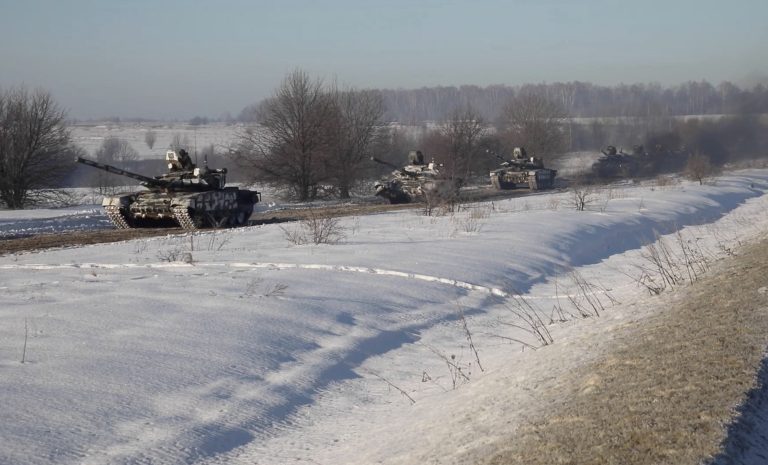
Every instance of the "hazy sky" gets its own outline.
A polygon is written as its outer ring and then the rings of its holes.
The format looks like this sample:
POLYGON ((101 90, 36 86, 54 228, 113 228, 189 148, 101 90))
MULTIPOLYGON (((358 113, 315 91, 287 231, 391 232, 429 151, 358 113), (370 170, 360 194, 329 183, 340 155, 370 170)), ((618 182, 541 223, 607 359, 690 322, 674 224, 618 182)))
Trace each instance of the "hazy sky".
POLYGON ((235 115, 246 105, 270 95, 287 72, 298 67, 318 76, 358 87, 397 88, 469 84, 485 85, 580 80, 604 84, 651 82, 674 84, 688 80, 741 81, 750 76, 768 76, 768 0, 645 0, 621 1, 595 0, 485 0, 468 1, 372 0, 284 1, 211 0, 0 0, 0 87, 24 84, 46 88, 76 118, 121 117, 187 118, 195 115, 218 116, 228 111, 235 115))

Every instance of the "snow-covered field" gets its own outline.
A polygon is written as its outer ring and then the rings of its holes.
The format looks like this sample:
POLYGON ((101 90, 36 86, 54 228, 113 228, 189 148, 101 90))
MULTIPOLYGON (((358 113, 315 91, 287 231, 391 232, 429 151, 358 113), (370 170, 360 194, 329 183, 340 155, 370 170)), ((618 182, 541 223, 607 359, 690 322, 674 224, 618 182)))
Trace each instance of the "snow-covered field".
POLYGON ((170 148, 171 143, 176 135, 192 148, 200 150, 212 144, 218 148, 230 145, 235 139, 238 130, 243 129, 238 125, 214 124, 195 126, 178 123, 159 124, 155 123, 132 124, 124 123, 114 124, 105 123, 91 125, 81 124, 72 126, 72 141, 87 151, 89 156, 93 156, 107 137, 115 137, 127 141, 138 153, 141 158, 163 158, 166 150, 170 148), (145 136, 148 130, 152 130, 157 137, 152 149, 148 147, 145 141, 145 136))
MULTIPOLYGON (((279 224, 0 257, 0 463, 17 464, 338 463, 451 463, 482 456, 488 446, 547 405, 530 387, 532 380, 555 377, 598 356, 601 335, 639 315, 655 311, 647 291, 636 281, 642 246, 659 235, 676 233, 709 261, 768 229, 768 169, 730 173, 705 186, 685 182, 614 187, 595 193, 589 211, 575 211, 571 193, 550 193, 466 206, 454 214, 428 218, 416 210, 342 219, 346 239, 336 244, 294 246, 279 224), (595 339, 595 351, 571 352, 569 341, 595 339), (597 301, 600 317, 577 316, 597 301), (554 342, 544 347, 537 334, 554 342), (585 307, 580 312, 567 297, 585 307)), ((99 210, 79 209, 0 213, 0 223, 26 231, 52 223, 104 222, 99 210)), ((289 231, 301 225, 282 224, 289 231)))

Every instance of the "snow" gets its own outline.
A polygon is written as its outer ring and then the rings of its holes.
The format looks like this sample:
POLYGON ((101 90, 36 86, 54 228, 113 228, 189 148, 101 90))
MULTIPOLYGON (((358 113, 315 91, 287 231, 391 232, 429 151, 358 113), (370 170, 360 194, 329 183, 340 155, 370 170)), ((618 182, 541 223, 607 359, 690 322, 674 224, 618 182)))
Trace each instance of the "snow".
MULTIPOLYGON (((284 237, 291 224, 270 225, 3 256, 0 260, 0 402, 2 409, 0 463, 50 464, 301 463, 458 463, 482 456, 486 447, 547 406, 547 395, 534 387, 556 384, 558 375, 599 356, 609 330, 654 311, 646 292, 632 277, 643 244, 678 231, 715 258, 768 227, 768 170, 748 170, 725 175, 704 186, 683 181, 666 185, 614 186, 596 193, 589 211, 575 211, 571 193, 548 193, 467 206, 453 214, 429 218, 414 210, 342 219, 347 238, 337 244, 295 246, 284 237), (578 294, 567 274, 574 269, 595 285, 593 292, 607 307, 599 318, 557 317, 553 305, 578 294), (535 350, 539 342, 512 313, 518 298, 540 309, 555 343, 535 350), (594 340, 590 352, 572 350, 574 341, 594 340), (478 356, 470 349, 463 321, 467 323, 478 356)), ((0 211, 0 232, 64 229, 106 222, 96 206, 60 210, 0 211)))
POLYGON ((114 227, 104 215, 101 207, 96 205, 83 206, 52 209, 44 209, 22 210, 12 212, 0 212, 0 239, 43 233, 52 233, 76 230, 109 229, 114 227))
POLYGON ((196 147, 198 151, 212 144, 219 148, 228 146, 235 140, 237 133, 243 128, 238 125, 212 124, 195 126, 177 123, 160 124, 156 123, 132 124, 121 123, 117 124, 80 124, 72 126, 72 139, 74 143, 86 150, 90 157, 94 157, 106 137, 116 137, 129 143, 138 153, 140 158, 154 158, 163 159, 173 140, 177 135, 194 149, 196 147), (152 130, 157 138, 151 150, 145 143, 145 138, 147 130, 152 130))

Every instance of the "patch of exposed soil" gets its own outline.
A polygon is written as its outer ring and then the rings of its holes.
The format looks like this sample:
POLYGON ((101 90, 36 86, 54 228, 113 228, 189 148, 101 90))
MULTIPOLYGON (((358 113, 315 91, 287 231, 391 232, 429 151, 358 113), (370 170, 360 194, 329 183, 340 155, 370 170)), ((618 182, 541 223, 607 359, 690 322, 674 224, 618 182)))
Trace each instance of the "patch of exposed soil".
POLYGON ((181 228, 147 229, 124 229, 68 232, 43 234, 25 237, 0 240, 0 255, 51 248, 70 247, 99 243, 117 242, 140 238, 184 233, 181 228))
POLYGON ((733 420, 735 407, 745 401, 746 393, 754 387, 768 339, 768 239, 740 250, 737 256, 721 262, 704 278, 671 299, 672 305, 648 319, 641 320, 611 336, 613 350, 596 362, 575 370, 563 384, 566 392, 560 392, 551 409, 514 432, 485 463, 495 464, 644 464, 697 464, 718 454, 726 434, 725 426, 733 420))

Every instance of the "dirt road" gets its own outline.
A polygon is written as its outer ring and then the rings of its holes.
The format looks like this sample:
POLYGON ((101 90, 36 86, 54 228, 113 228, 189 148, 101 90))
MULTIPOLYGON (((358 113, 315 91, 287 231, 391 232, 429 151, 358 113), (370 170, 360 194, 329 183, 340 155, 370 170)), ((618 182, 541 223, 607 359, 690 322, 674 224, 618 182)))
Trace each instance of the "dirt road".
MULTIPOLYGON (((97 230, 93 231, 75 231, 63 233, 31 235, 32 236, 4 239, 0 240, 0 255, 60 247, 70 247, 89 244, 116 242, 146 237, 182 234, 187 232, 180 228, 138 228, 132 229, 97 230)), ((349 203, 343 204, 308 207, 299 207, 253 214, 248 222, 252 225, 297 221, 312 215, 339 217, 346 216, 358 216, 405 209, 423 209, 424 205, 419 203, 392 205, 385 203, 349 203)), ((488 188, 483 188, 462 192, 462 202, 468 202, 515 197, 533 194, 527 189, 507 191, 499 191, 488 188)))

